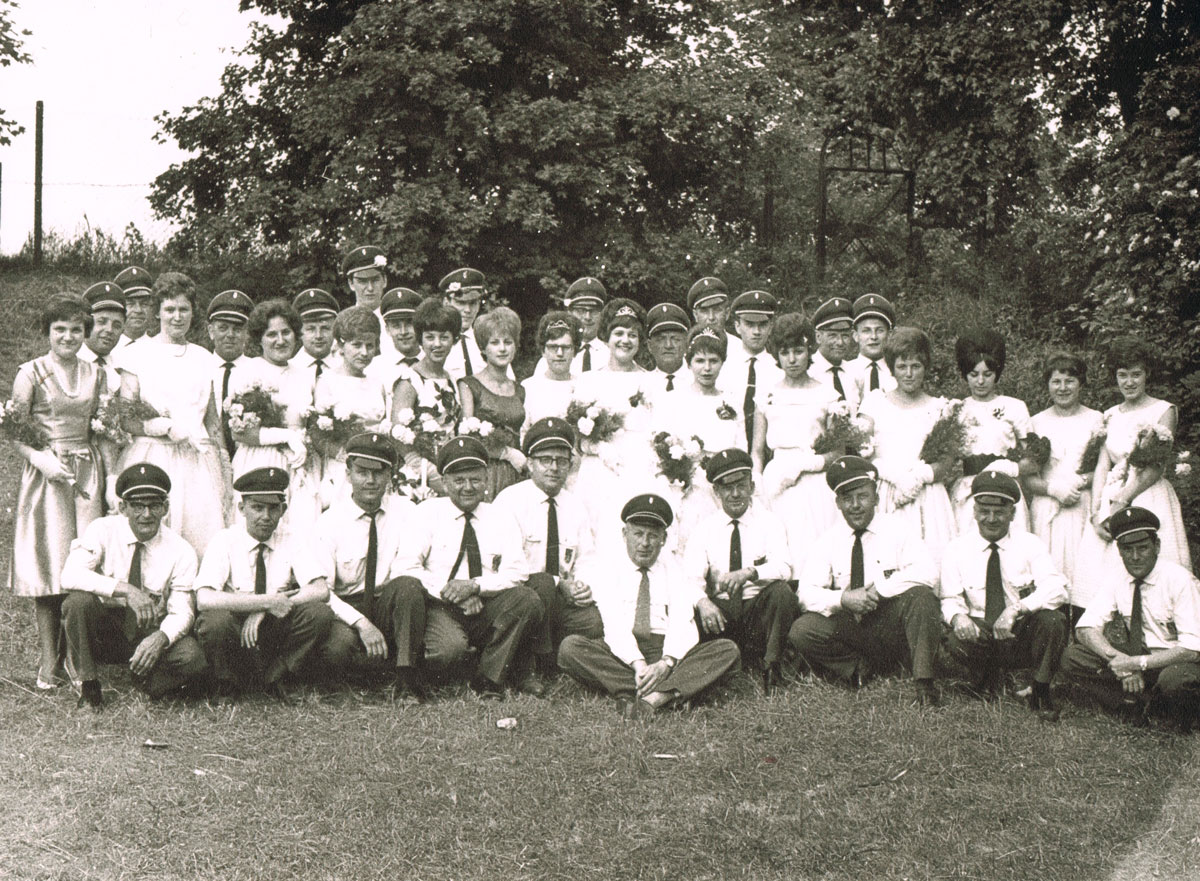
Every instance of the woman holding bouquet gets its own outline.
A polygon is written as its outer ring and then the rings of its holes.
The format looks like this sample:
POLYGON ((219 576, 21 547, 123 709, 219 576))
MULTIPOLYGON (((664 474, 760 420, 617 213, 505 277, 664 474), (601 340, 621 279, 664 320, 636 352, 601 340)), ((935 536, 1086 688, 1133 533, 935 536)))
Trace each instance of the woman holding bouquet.
POLYGON ((569 312, 562 310, 551 310, 540 319, 536 335, 537 344, 546 365, 544 372, 536 373, 523 381, 525 416, 522 432, 536 421, 548 417, 565 418, 574 390, 574 379, 571 373, 571 362, 581 342, 582 332, 578 320, 569 312))
POLYGON ((520 473, 525 467, 525 458, 520 449, 520 429, 525 420, 525 389, 510 377, 510 366, 515 356, 521 329, 520 319, 513 310, 502 306, 476 317, 472 330, 485 362, 484 370, 457 381, 465 427, 467 419, 473 418, 491 424, 491 432, 482 439, 489 455, 486 501, 492 501, 501 490, 520 479, 520 473))
POLYGON ((1091 529, 1085 530, 1078 554, 1077 577, 1071 599, 1073 605, 1085 607, 1101 574, 1122 565, 1103 521, 1123 508, 1136 505, 1151 510, 1159 519, 1160 556, 1191 569, 1191 560, 1178 497, 1164 474, 1166 464, 1174 459, 1170 444, 1177 427, 1177 409, 1170 402, 1150 396, 1146 390, 1155 366, 1154 353, 1147 344, 1133 338, 1117 339, 1110 348, 1105 363, 1123 400, 1104 412, 1107 434, 1092 481, 1091 529))
POLYGON ((931 361, 931 349, 928 336, 918 328, 900 326, 892 329, 884 349, 884 358, 898 385, 893 391, 875 390, 867 393, 858 412, 873 423, 874 462, 879 474, 879 511, 907 520, 913 533, 920 535, 939 567, 945 546, 956 533, 954 512, 943 482, 951 472, 961 452, 956 443, 945 449, 928 449, 927 443, 933 430, 948 410, 948 402, 944 398, 930 396, 925 390, 925 380, 931 361), (923 447, 933 462, 927 462, 922 458, 923 447))
POLYGON ((237 372, 224 409, 236 447, 232 462, 234 478, 257 468, 276 467, 290 471, 286 509, 277 529, 288 533, 293 523, 303 527, 313 523, 321 510, 315 469, 304 469, 308 452, 304 442, 303 417, 309 405, 307 377, 303 368, 289 366, 289 360, 295 352, 301 329, 301 317, 284 299, 274 298, 255 305, 248 322, 249 349, 260 353, 237 372))
POLYGON ((194 281, 180 272, 166 272, 157 278, 152 289, 158 303, 160 333, 121 349, 118 366, 123 370, 121 397, 130 414, 126 426, 134 438, 122 457, 121 467, 142 461, 158 465, 172 477, 167 524, 201 554, 212 536, 229 522, 232 483, 210 380, 214 355, 208 350, 187 341, 194 315, 196 292, 194 281))
POLYGON ((762 494, 770 508, 786 522, 794 551, 800 552, 814 536, 821 535, 838 517, 834 496, 823 478, 827 464, 844 454, 844 450, 821 454, 814 452, 814 443, 826 427, 829 414, 839 402, 838 392, 808 375, 812 356, 816 349, 816 334, 811 321, 797 313, 786 313, 777 317, 769 333, 767 348, 783 371, 784 378, 772 387, 763 387, 756 393, 752 447, 754 460, 762 478, 762 494))
POLYGON ((36 682, 39 689, 51 689, 64 682, 58 646, 62 592, 59 577, 71 543, 91 521, 102 515, 108 446, 95 443, 90 423, 106 388, 104 370, 76 356, 92 327, 92 316, 86 303, 72 296, 53 298, 42 312, 40 327, 49 340, 49 353, 19 366, 13 384, 11 419, 28 426, 26 431, 11 437, 24 464, 15 507, 10 582, 15 595, 33 598, 39 638, 40 660, 36 682))
POLYGON ((1049 458, 1038 473, 1026 475, 1022 482, 1030 500, 1030 511, 1033 530, 1046 544, 1058 569, 1072 586, 1076 578, 1076 555, 1090 514, 1092 470, 1080 474, 1080 466, 1092 437, 1103 430, 1103 419, 1101 413, 1080 404, 1080 395, 1086 379, 1086 363, 1074 354, 1057 353, 1048 360, 1043 376, 1053 405, 1032 417, 1032 432, 1049 441, 1049 458))
MULTIPOLYGON (((1036 473, 1039 469, 1036 463, 1021 454, 1022 444, 1030 430, 1030 419, 1026 403, 1016 398, 998 394, 996 387, 1005 367, 1006 345, 1002 336, 988 329, 979 329, 958 338, 955 344, 956 364, 971 394, 963 400, 959 414, 965 433, 963 456, 963 475, 950 485, 949 490, 959 531, 975 529, 974 508, 969 490, 974 476, 986 469, 996 470, 1014 478, 1036 473)), ((1027 499, 1017 504, 1013 528, 1030 531, 1027 499)))

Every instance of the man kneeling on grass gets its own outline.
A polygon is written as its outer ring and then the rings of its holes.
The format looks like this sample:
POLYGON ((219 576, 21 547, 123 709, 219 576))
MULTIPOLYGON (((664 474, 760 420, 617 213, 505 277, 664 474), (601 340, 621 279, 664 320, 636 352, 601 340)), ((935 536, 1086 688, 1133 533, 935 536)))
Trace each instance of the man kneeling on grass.
POLYGON ((213 669, 219 688, 230 695, 260 684, 277 696, 287 699, 283 676, 300 670, 310 653, 325 640, 335 616, 327 603, 328 589, 324 574, 308 549, 306 535, 277 536, 276 528, 285 511, 288 474, 284 469, 271 467, 251 470, 235 480, 232 488, 240 495, 239 508, 246 522, 217 531, 206 550, 196 579, 197 637, 213 669))
POLYGON ((182 537, 161 524, 168 511, 169 476, 150 462, 131 465, 118 476, 115 489, 121 513, 94 520, 81 538, 73 542, 62 573, 62 586, 69 591, 62 613, 67 646, 67 668, 73 682, 80 687, 80 707, 102 708, 98 664, 128 661, 135 683, 152 697, 158 697, 204 674, 207 666, 204 655, 189 633, 193 622, 192 592, 197 566, 195 551, 182 537))
POLYGON ((698 593, 672 556, 661 554, 674 515, 668 503, 657 495, 639 495, 628 501, 621 513, 625 553, 619 556, 597 555, 581 578, 593 587, 595 600, 604 625, 604 639, 569 634, 563 641, 558 652, 559 667, 583 683, 613 695, 624 719, 647 716, 677 700, 697 695, 740 666, 740 653, 735 642, 721 637, 700 644, 694 616, 698 593))
POLYGON ((1112 535, 1125 568, 1108 570, 1076 628, 1079 642, 1070 646, 1063 658, 1063 672, 1093 685, 1104 704, 1137 722, 1143 721, 1147 711, 1159 710, 1175 719, 1187 730, 1200 720, 1200 584, 1192 573, 1176 563, 1159 558, 1159 517, 1143 507, 1127 507, 1112 515, 1104 524, 1112 535))

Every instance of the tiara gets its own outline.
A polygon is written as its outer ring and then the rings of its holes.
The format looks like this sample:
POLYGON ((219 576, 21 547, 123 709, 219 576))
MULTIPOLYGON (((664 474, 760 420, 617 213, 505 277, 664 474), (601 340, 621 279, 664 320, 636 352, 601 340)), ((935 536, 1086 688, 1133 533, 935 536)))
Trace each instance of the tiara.
POLYGON ((695 338, 703 337, 707 337, 720 342, 720 336, 710 327, 705 327, 695 334, 695 338))
POLYGON ((630 316, 636 318, 637 314, 635 310, 628 306, 621 306, 616 312, 614 317, 630 316))
POLYGON ((546 328, 547 332, 564 331, 568 331, 571 329, 569 324, 565 321, 560 319, 549 324, 546 328))

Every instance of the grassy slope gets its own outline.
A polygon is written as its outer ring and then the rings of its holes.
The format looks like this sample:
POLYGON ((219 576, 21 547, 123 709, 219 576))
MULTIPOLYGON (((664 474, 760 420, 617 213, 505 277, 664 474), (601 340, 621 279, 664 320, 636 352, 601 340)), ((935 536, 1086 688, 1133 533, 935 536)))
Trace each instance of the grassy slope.
MULTIPOLYGON (((581 878, 1055 879, 1195 877, 1200 868, 1195 820, 1200 784, 1196 739, 1125 729, 1086 710, 1069 708, 1060 726, 1041 726, 1015 700, 985 707, 953 694, 941 710, 923 714, 908 706, 904 683, 882 680, 856 695, 824 684, 802 684, 771 700, 760 699, 747 677, 737 679, 708 707, 666 716, 648 727, 620 724, 608 704, 563 682, 549 701, 516 698, 497 707, 450 689, 432 706, 399 710, 375 694, 313 689, 299 708, 253 699, 232 707, 151 705, 129 693, 127 676, 112 669, 109 711, 97 718, 77 711, 67 694, 45 698, 31 692, 34 634, 28 604, 0 596, 0 877, 27 878, 581 878), (521 720, 514 733, 496 729, 495 720, 509 714, 521 720), (141 747, 147 737, 170 745, 162 751, 141 747)), ((40 349, 23 325, 40 299, 71 280, 28 277, 0 280, 0 383, 9 384, 16 365, 40 349)), ((11 453, 0 448, 0 565, 7 566, 16 470, 11 453)))

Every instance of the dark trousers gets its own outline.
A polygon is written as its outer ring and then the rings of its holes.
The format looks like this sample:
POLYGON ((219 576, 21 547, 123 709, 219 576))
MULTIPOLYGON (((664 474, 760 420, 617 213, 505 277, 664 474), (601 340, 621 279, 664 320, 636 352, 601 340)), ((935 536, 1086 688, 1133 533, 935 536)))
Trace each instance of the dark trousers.
POLYGON ((792 625, 788 640, 794 651, 813 669, 849 682, 864 659, 874 671, 885 672, 901 666, 909 669, 915 679, 933 679, 934 662, 942 635, 940 602, 930 587, 918 585, 895 597, 882 598, 875 609, 858 619, 849 610, 839 609, 829 616, 807 611, 792 625))
MULTIPOLYGON (((396 668, 414 668, 423 661, 426 624, 426 593, 420 583, 411 578, 397 578, 377 587, 373 612, 369 619, 382 633, 387 642, 388 658, 396 668)), ((335 670, 377 667, 383 664, 368 657, 364 646, 356 630, 335 617, 331 624, 328 636, 318 652, 323 664, 335 670)), ((360 613, 366 614, 365 594, 361 593, 341 598, 360 613)))
POLYGON ((326 640, 334 615, 326 602, 306 602, 296 606, 282 619, 267 613, 260 624, 257 648, 247 649, 241 645, 241 628, 248 615, 217 609, 201 611, 197 616, 195 633, 217 680, 222 683, 241 687, 261 683, 265 685, 275 684, 285 673, 293 673, 301 669, 307 658, 326 640))
MULTIPOLYGON (((603 640, 577 635, 565 637, 558 651, 558 663, 563 670, 585 685, 613 695, 636 694, 636 683, 633 668, 616 657, 603 640)), ((674 694, 677 699, 687 699, 702 692, 740 667, 740 654, 736 644, 731 639, 720 638, 695 645, 683 658, 678 659, 674 668, 659 686, 660 691, 674 694)), ((663 636, 654 636, 647 639, 639 639, 639 646, 647 663, 654 663, 662 657, 663 636)))
POLYGON ((799 601, 787 581, 778 580, 764 585, 759 593, 739 604, 732 600, 715 597, 710 597, 727 619, 726 629, 720 634, 707 634, 698 626, 701 640, 706 642, 719 638, 731 639, 738 646, 743 659, 760 661, 765 666, 777 664, 782 660, 788 634, 799 612, 799 601))
MULTIPOLYGON (((75 676, 84 681, 98 679, 99 666, 104 663, 127 663, 140 643, 157 628, 138 629, 135 613, 127 607, 106 605, 96 595, 78 591, 69 591, 63 603, 62 619, 69 661, 75 676)), ((207 668, 205 657, 195 639, 186 634, 166 649, 148 675, 135 678, 135 682, 152 697, 158 697, 204 674, 207 668)))
POLYGON ((556 582, 555 578, 545 573, 534 573, 527 581, 527 586, 536 593, 543 606, 544 613, 541 625, 533 636, 532 650, 535 655, 553 659, 562 640, 569 635, 581 635, 598 639, 603 638, 603 622, 594 603, 580 606, 574 603, 569 596, 556 582))
MULTIPOLYGON (((527 586, 516 586, 482 599, 483 609, 479 614, 467 616, 458 606, 426 596, 425 660, 432 665, 447 666, 463 659, 473 645, 479 649, 478 673, 494 683, 502 685, 509 680, 512 669, 519 656, 530 651, 544 616, 542 604, 535 592, 527 586)), ((407 577, 400 579, 421 583, 407 577)))
MULTIPOLYGON (((1200 662, 1187 662, 1145 671, 1143 675, 1146 688, 1140 695, 1126 695, 1118 679, 1108 666, 1107 660, 1078 642, 1068 646, 1063 658, 1062 671, 1064 675, 1080 681, 1109 709, 1114 709, 1127 700, 1144 702, 1169 714, 1193 717, 1200 714, 1200 662)), ((1127 653, 1128 644, 1118 642, 1110 637, 1109 641, 1116 649, 1127 653)))
POLYGON ((986 680, 996 671, 1009 668, 1032 669, 1035 682, 1048 684, 1058 669, 1067 639, 1067 618, 1058 610, 1040 610, 1019 619, 1013 629, 1014 639, 998 640, 992 635, 992 627, 979 618, 972 619, 982 632, 978 640, 960 641, 951 629, 947 637, 947 647, 951 655, 962 664, 986 680))

